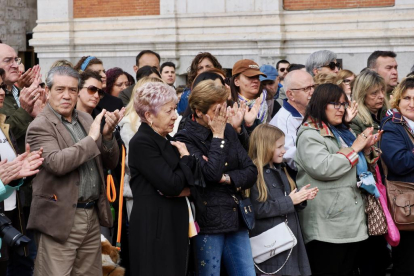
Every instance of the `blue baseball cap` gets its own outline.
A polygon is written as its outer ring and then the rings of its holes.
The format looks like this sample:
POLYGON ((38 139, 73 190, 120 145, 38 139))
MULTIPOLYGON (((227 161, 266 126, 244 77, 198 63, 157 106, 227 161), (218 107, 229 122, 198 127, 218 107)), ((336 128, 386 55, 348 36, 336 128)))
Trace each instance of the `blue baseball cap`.
POLYGON ((264 76, 260 75, 259 78, 261 82, 265 80, 270 80, 275 81, 277 76, 278 76, 278 72, 277 72, 276 68, 270 65, 263 65, 260 67, 260 71, 264 73, 267 76, 264 76))

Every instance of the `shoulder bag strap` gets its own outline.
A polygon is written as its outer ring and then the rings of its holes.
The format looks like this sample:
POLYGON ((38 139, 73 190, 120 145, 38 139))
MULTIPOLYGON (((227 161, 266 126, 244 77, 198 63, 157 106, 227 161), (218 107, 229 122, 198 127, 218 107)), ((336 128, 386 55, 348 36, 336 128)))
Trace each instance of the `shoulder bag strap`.
MULTIPOLYGON (((385 178, 386 179, 387 179, 388 173, 388 169, 385 163, 382 158, 380 158, 384 174, 385 178)), ((389 118, 385 120, 383 126, 392 119, 391 115, 389 118)), ((381 139, 378 144, 379 148, 381 148, 382 137, 381 135, 381 139)))

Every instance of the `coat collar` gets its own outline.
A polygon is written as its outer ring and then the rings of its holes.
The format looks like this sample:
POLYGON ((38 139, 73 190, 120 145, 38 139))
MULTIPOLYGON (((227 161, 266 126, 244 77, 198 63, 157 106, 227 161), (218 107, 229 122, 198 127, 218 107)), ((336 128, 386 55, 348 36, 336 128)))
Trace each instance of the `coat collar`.
POLYGON ((291 113, 293 117, 299 118, 303 118, 303 116, 289 103, 287 99, 284 99, 283 102, 283 109, 284 107, 287 111, 291 113))
MULTIPOLYGON (((56 113, 48 103, 43 110, 42 113, 45 117, 55 125, 58 131, 61 135, 68 146, 70 146, 74 145, 74 142, 69 132, 66 127, 62 124, 61 116, 57 115, 56 113)), ((87 118, 90 114, 80 111, 76 111, 75 113, 79 122, 82 126, 87 134, 88 130, 89 131, 91 123, 88 123, 87 118)))
POLYGON ((319 131, 321 136, 327 137, 331 137, 335 138, 334 134, 332 132, 326 124, 322 122, 321 124, 317 123, 316 120, 310 117, 309 117, 307 121, 304 124, 303 122, 303 126, 305 126, 319 131))
POLYGON ((153 130, 147 123, 143 122, 142 122, 139 128, 139 131, 150 136, 161 148, 165 147, 170 141, 174 141, 176 140, 169 135, 165 138, 160 135, 153 130))
POLYGON ((187 117, 187 120, 185 125, 184 128, 197 138, 202 141, 206 141, 212 134, 211 130, 199 124, 194 120, 192 115, 189 115, 189 117, 187 117))

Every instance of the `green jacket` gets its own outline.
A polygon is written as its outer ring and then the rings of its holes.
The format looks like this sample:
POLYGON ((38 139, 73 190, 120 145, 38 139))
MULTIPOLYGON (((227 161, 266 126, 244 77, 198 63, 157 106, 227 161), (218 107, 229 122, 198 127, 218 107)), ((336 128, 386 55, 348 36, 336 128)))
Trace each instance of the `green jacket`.
POLYGON ((25 150, 25 139, 26 133, 28 126, 34 119, 22 108, 18 106, 12 92, 7 91, 5 96, 4 103, 2 108, 0 108, 0 113, 6 115, 6 119, 5 123, 9 124, 11 132, 12 132, 15 138, 17 143, 18 149, 17 148, 18 153, 23 153, 25 150))
MULTIPOLYGON (((373 134, 376 134, 380 129, 380 124, 378 123, 374 120, 372 125, 367 123, 364 123, 361 118, 357 115, 351 122, 351 127, 355 134, 358 135, 362 133, 365 129, 372 126, 374 127, 373 134)), ((381 122, 383 118, 384 118, 387 111, 387 109, 385 106, 381 109, 380 114, 379 122, 381 122)))
MULTIPOLYGON (((299 189, 310 183, 312 187, 319 187, 319 192, 313 201, 309 199, 307 207, 299 213, 305 243, 315 240, 333 243, 348 243, 361 241, 368 238, 366 218, 364 211, 364 203, 361 192, 357 186, 356 165, 358 161, 358 155, 350 148, 341 148, 333 134, 325 124, 319 127, 314 122, 306 122, 299 128, 296 143, 297 148, 295 161, 298 169, 296 181, 299 189)), ((373 162, 370 156, 366 156, 368 163, 373 162)), ((373 150, 372 156, 378 154, 373 150)))

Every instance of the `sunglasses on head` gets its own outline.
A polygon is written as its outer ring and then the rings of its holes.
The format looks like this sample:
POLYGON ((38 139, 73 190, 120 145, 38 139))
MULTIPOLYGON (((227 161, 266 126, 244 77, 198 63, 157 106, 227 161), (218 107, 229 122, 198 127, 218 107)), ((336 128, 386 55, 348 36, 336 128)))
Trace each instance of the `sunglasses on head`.
POLYGON ((3 82, 0 86, 0 89, 3 89, 5 92, 7 88, 7 85, 4 83, 3 82))
POLYGON ((336 68, 341 69, 341 64, 338 62, 334 63, 336 62, 331 62, 328 64, 320 67, 327 67, 331 69, 331 70, 335 70, 335 67, 338 67, 336 68))
POLYGON ((83 88, 87 88, 87 92, 91 95, 94 95, 97 91, 99 96, 102 99, 104 96, 104 91, 101 89, 96 87, 96 86, 91 85, 87 87, 83 87, 83 88))

